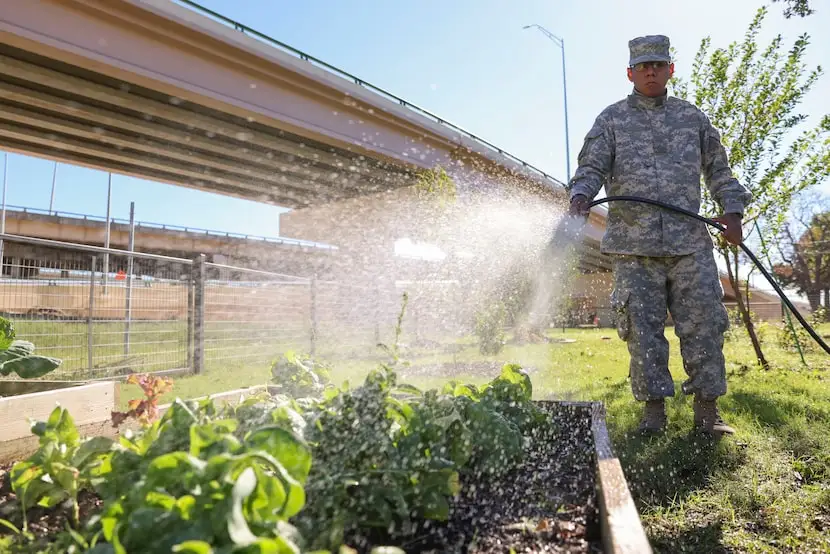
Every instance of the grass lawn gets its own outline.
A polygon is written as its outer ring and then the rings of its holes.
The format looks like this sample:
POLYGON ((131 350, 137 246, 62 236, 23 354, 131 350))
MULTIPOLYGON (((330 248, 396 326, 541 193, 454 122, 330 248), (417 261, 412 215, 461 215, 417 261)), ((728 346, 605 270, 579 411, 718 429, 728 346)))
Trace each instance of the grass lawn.
MULTIPOLYGON (((665 332, 671 343, 671 368, 678 392, 669 404, 670 428, 665 435, 644 439, 634 434, 642 406, 632 399, 628 378, 628 352, 612 329, 552 331, 550 336, 576 339, 573 343, 520 346, 509 345, 497 356, 481 356, 472 341, 462 342, 455 353, 410 352, 412 364, 489 361, 516 362, 532 369, 535 396, 541 399, 602 400, 606 405, 611 436, 654 548, 659 552, 830 552, 830 357, 817 347, 807 355, 808 368, 803 367, 797 353, 782 350, 776 342, 774 329, 762 328, 765 352, 774 367, 767 372, 756 367, 750 345, 742 329, 735 329, 726 346, 729 392, 720 402, 724 418, 737 429, 737 435, 716 442, 692 435, 691 399, 679 394, 679 387, 684 378, 677 340, 671 327, 665 332)), ((176 396, 191 397, 264 383, 269 379, 269 364, 239 363, 210 365, 204 375, 178 379, 167 400, 176 396)), ((351 359, 335 364, 335 381, 357 380, 381 358, 351 359)), ((419 386, 436 386, 447 379, 439 376, 406 379, 419 386)), ((139 395, 135 387, 123 385, 122 402, 139 395)), ((489 376, 461 376, 466 381, 485 381, 489 376)))

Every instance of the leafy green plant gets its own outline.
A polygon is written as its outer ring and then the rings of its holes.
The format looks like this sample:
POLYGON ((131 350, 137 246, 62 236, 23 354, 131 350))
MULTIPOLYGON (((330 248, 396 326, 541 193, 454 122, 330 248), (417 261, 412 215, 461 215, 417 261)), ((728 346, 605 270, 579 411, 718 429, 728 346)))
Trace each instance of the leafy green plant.
POLYGON ((12 322, 0 316, 0 375, 7 376, 13 373, 24 379, 34 379, 39 378, 55 370, 61 365, 62 361, 58 359, 34 354, 35 347, 32 342, 15 339, 16 333, 12 322))
POLYGON ((32 432, 39 437, 39 449, 26 460, 15 463, 10 473, 12 489, 18 497, 23 510, 24 532, 28 526, 26 510, 36 505, 48 508, 56 506, 66 500, 70 500, 72 507, 72 519, 75 526, 79 524, 78 492, 83 488, 90 486, 95 470, 103 462, 103 458, 113 445, 112 440, 105 437, 94 437, 86 440, 82 440, 71 416, 67 410, 59 406, 52 411, 46 422, 38 422, 32 425, 32 432))
POLYGON ((300 398, 308 396, 319 396, 330 384, 331 366, 319 361, 306 354, 301 355, 289 350, 271 367, 272 381, 281 393, 296 398, 300 398))
POLYGON ((777 342, 779 347, 783 350, 790 352, 796 352, 800 350, 805 353, 815 351, 816 347, 814 341, 807 331, 800 327, 791 327, 785 323, 781 329, 777 332, 777 342))
POLYGON ((391 347, 382 343, 378 344, 377 346, 386 352, 390 358, 390 364, 394 366, 401 363, 400 348, 400 338, 402 334, 403 326, 403 321, 408 303, 409 298, 408 294, 405 290, 402 294, 401 308, 399 311, 396 322, 395 331, 395 335, 393 343, 391 347))
POLYGON ((518 366, 506 365, 498 378, 483 386, 453 384, 441 391, 423 391, 408 385, 398 384, 396 373, 386 366, 372 372, 359 388, 339 391, 308 413, 307 439, 311 445, 315 462, 308 481, 309 507, 297 517, 297 524, 304 534, 316 533, 312 546, 316 548, 335 548, 349 536, 367 528, 389 535, 390 539, 409 536, 424 519, 445 520, 449 515, 451 499, 458 493, 461 474, 496 475, 509 471, 522 457, 523 445, 522 431, 530 425, 542 421, 541 413, 530 401, 532 391, 528 377, 518 366))
MULTIPOLYGON (((375 543, 398 544, 413 537, 427 520, 446 521, 465 477, 505 475, 521 461, 526 441, 535 428, 551 427, 533 402, 530 379, 519 366, 506 364, 497 378, 482 386, 453 383, 440 390, 422 390, 400 382, 391 364, 380 364, 357 388, 328 386, 317 396, 307 396, 309 382, 290 380, 294 391, 306 397, 297 399, 285 394, 253 396, 233 406, 218 406, 209 399, 197 401, 176 400, 160 418, 149 420, 137 432, 127 431, 115 441, 100 439, 81 440, 68 413, 59 409, 32 430, 41 436, 41 448, 28 460, 14 466, 13 483, 25 509, 36 504, 49 507, 68 497, 76 506, 75 526, 55 538, 48 552, 86 552, 94 554, 169 552, 204 553, 280 552, 317 554, 352 551, 348 546, 369 532, 375 543), (105 504, 100 512, 78 526, 76 493, 83 487, 92 487, 105 504)), ((285 357, 301 364, 300 377, 319 366, 311 357, 285 357)), ((152 391, 154 380, 135 378, 152 391)), ((399 552, 392 547, 372 552, 399 552)))
POLYGON ((279 426, 263 427, 248 433, 242 441, 233 436, 237 421, 230 419, 198 424, 194 421, 190 429, 190 445, 187 451, 179 450, 155 456, 146 456, 146 468, 126 494, 108 503, 99 520, 103 537, 109 544, 121 546, 114 551, 142 553, 183 551, 210 552, 210 548, 243 549, 247 552, 292 552, 297 550, 298 534, 287 521, 302 509, 305 503, 303 485, 311 464, 310 451, 303 441, 279 426))
POLYGON ((474 333, 479 338, 479 348, 481 353, 487 355, 498 354, 503 348, 506 342, 504 331, 507 315, 506 310, 502 302, 497 301, 489 304, 483 309, 476 314, 475 320, 474 333))

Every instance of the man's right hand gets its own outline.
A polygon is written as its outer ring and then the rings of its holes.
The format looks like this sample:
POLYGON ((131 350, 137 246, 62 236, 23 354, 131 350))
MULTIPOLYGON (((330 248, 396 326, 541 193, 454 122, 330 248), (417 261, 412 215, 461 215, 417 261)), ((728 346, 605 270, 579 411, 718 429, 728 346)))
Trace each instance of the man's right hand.
POLYGON ((590 202, 586 196, 581 194, 576 194, 570 202, 569 215, 587 217, 589 216, 590 210, 589 206, 590 202))

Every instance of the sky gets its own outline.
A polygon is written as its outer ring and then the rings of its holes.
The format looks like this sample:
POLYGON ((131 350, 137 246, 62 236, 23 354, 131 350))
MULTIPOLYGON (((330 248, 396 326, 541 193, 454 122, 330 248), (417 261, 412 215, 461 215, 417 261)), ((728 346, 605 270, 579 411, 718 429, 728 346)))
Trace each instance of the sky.
MULTIPOLYGON (((600 110, 631 92, 625 73, 630 38, 647 34, 667 34, 677 52, 676 74, 687 77, 701 39, 710 35, 714 47, 740 40, 761 2, 746 0, 703 0, 673 3, 655 0, 515 0, 421 0, 415 1, 361 0, 201 0, 203 5, 308 53, 429 110, 559 178, 565 179, 565 142, 561 50, 536 29, 522 30, 524 25, 539 24, 564 39, 572 172, 582 140, 600 110)), ((113 174, 112 216, 128 218, 130 201, 136 203, 136 220, 270 236, 278 235, 278 208, 113 174)), ((779 32, 788 46, 803 32, 812 36, 807 58, 808 67, 830 62, 830 34, 819 30, 830 29, 830 0, 812 0, 817 13, 805 19, 784 19, 782 3, 771 4, 760 38, 763 44, 779 32)), ((107 173, 59 164, 54 210, 105 215, 107 173)), ((47 209, 49 203, 54 162, 14 154, 9 156, 7 204, 47 209)), ((820 114, 830 113, 830 77, 822 78, 800 108, 816 122, 820 114)))

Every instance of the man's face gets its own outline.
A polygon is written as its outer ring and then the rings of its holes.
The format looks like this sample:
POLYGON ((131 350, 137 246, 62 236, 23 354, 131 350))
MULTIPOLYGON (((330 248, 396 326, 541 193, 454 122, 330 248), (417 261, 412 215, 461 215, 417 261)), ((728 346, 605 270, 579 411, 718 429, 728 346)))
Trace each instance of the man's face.
POLYGON ((664 62, 657 62, 647 62, 636 64, 633 68, 629 67, 627 71, 628 78, 639 92, 645 96, 654 97, 660 96, 664 93, 668 81, 674 73, 674 65, 664 62))

